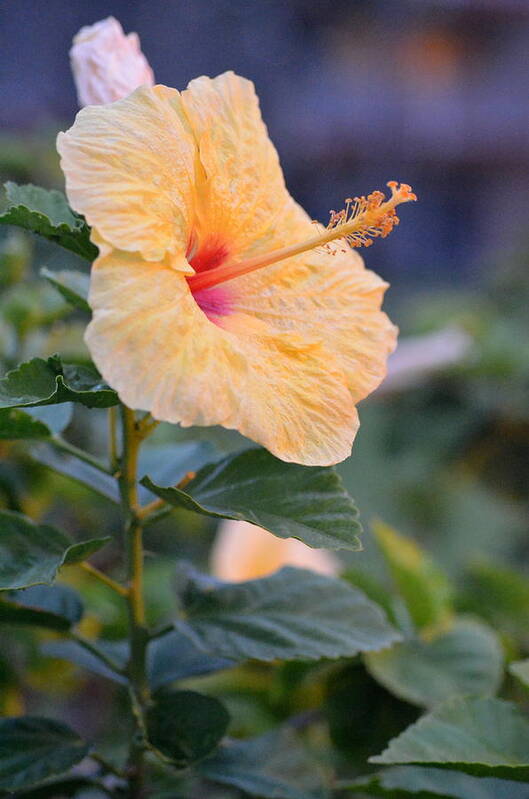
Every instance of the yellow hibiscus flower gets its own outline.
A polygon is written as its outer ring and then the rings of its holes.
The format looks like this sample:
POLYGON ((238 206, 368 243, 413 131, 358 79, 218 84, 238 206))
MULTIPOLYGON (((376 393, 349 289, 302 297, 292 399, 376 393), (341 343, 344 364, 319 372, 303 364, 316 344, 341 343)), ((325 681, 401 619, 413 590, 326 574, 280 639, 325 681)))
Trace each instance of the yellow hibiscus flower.
POLYGON ((89 301, 94 315, 85 335, 89 350, 102 375, 130 408, 148 410, 156 419, 184 425, 219 425, 239 431, 283 460, 309 465, 329 465, 348 457, 358 426, 356 404, 374 389, 385 376, 387 355, 395 348, 396 330, 379 307, 387 284, 367 269, 353 248, 387 234, 398 221, 394 206, 415 197, 409 187, 392 183, 389 201, 380 192, 348 202, 345 210, 332 216, 328 228, 315 224, 287 192, 277 155, 263 122, 252 83, 230 72, 213 79, 198 77, 181 93, 164 86, 141 87, 121 101, 81 109, 72 128, 57 138, 69 201, 90 223, 100 254, 93 266, 89 301))

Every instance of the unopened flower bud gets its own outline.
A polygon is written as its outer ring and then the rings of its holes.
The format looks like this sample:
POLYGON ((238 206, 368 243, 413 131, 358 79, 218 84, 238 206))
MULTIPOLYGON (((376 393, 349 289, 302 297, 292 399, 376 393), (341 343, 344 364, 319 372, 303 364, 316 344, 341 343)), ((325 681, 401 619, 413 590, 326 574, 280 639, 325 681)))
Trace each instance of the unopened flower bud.
POLYGON ((109 17, 90 26, 83 27, 74 38, 70 54, 72 68, 80 106, 105 104, 123 98, 142 85, 154 86, 153 72, 141 50, 139 38, 135 32, 125 35, 119 22, 114 17, 109 17))

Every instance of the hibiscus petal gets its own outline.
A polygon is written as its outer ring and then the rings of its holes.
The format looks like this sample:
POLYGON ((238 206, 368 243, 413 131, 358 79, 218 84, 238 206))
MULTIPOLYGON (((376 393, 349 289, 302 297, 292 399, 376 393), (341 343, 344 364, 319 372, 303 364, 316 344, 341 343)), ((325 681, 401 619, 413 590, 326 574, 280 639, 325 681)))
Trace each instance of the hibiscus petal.
MULTIPOLYGON (((262 119, 253 83, 228 71, 213 79, 202 77, 193 80, 182 94, 182 103, 198 142, 200 160, 204 169, 197 210, 199 232, 202 236, 217 235, 232 248, 232 253, 242 254, 252 247, 266 248, 271 235, 285 211, 293 202, 286 189, 277 153, 270 139, 262 119)), ((310 220, 304 214, 307 225, 310 234, 310 220)))
POLYGON ((107 242, 123 250, 138 251, 149 261, 161 260, 166 253, 176 255, 179 268, 188 273, 194 272, 179 256, 186 251, 189 239, 193 205, 194 165, 196 146, 182 113, 179 92, 163 86, 141 87, 128 97, 107 105, 90 106, 80 111, 73 126, 58 136, 57 145, 66 179, 66 188, 69 202, 107 242))
MULTIPOLYGON (((397 329, 380 309, 387 284, 375 274, 365 268, 363 258, 346 244, 336 243, 275 264, 231 281, 233 295, 232 311, 250 315, 265 322, 275 331, 295 331, 302 336, 317 337, 346 374, 348 385, 355 403, 363 399, 377 387, 386 375, 388 355, 395 349, 397 329)), ((287 223, 276 231, 275 240, 280 247, 289 227, 287 223)))
MULTIPOLYGON (((238 430, 284 460, 310 465, 327 465, 341 461, 349 455, 358 424, 357 416, 343 372, 326 349, 309 337, 302 338, 293 332, 277 332, 262 320, 256 319, 256 327, 249 325, 247 315, 227 312, 216 317, 218 324, 208 318, 192 296, 185 278, 173 269, 144 261, 127 253, 115 251, 98 259, 94 266, 89 300, 94 312, 86 337, 93 359, 104 377, 129 407, 150 411, 156 419, 185 425, 219 425, 238 430)), ((227 310, 236 299, 232 296, 226 306, 227 310)))

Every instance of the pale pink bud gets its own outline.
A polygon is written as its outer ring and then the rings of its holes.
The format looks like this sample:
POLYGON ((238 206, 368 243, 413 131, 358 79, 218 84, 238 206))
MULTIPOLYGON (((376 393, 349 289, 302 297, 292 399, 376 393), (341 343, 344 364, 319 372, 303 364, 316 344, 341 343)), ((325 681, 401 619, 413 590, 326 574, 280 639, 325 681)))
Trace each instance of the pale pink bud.
POLYGON ((139 38, 135 32, 125 35, 119 22, 113 16, 89 26, 83 27, 74 38, 70 54, 72 68, 80 106, 104 104, 123 98, 142 85, 154 85, 153 72, 141 50, 139 38))
POLYGON ((242 521, 223 521, 220 526, 211 553, 211 568, 214 575, 223 580, 236 582, 263 577, 274 572, 284 566, 292 566, 307 569, 329 576, 335 576, 339 570, 339 562, 332 554, 324 550, 310 548, 296 539, 281 539, 253 524, 242 521))

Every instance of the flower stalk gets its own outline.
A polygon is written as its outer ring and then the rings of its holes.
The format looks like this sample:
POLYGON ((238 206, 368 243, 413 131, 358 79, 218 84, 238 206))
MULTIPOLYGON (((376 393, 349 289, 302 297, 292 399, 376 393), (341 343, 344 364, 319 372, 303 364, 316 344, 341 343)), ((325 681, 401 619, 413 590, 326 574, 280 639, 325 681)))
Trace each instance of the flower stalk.
POLYGON ((122 432, 122 451, 119 484, 124 520, 124 527, 127 568, 127 599, 129 614, 130 655, 127 670, 131 686, 131 694, 136 728, 132 737, 129 755, 130 796, 134 799, 141 799, 144 795, 144 756, 145 748, 143 722, 143 712, 149 699, 149 689, 146 670, 146 653, 149 636, 146 624, 143 579, 143 568, 144 562, 142 521, 139 511, 137 480, 137 465, 140 444, 144 436, 136 421, 134 412, 122 405, 121 410, 122 432))

